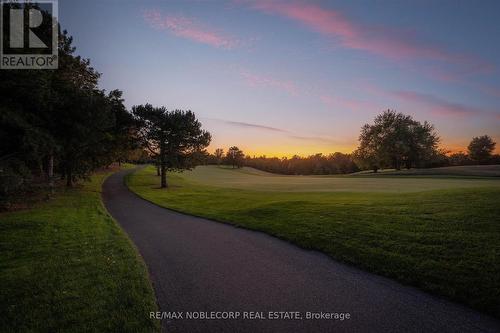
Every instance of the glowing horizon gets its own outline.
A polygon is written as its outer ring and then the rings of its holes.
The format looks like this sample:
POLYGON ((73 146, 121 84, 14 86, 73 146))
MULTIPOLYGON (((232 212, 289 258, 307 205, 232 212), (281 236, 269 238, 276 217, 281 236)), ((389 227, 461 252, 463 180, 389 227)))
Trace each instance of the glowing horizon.
MULTIPOLYGON (((252 148, 244 144, 238 145, 238 144, 223 146, 216 146, 212 143, 207 150, 210 153, 214 153, 216 148, 222 148, 225 154, 230 146, 236 146, 244 152, 245 156, 256 157, 265 156, 269 158, 277 157, 278 158, 290 158, 295 155, 302 157, 305 157, 317 154, 328 155, 338 152, 346 154, 351 154, 358 147, 357 143, 350 146, 344 146, 332 147, 332 149, 322 148, 317 148, 309 146, 304 147, 284 146, 276 146, 252 148)), ((440 144, 440 148, 445 150, 447 155, 455 153, 467 153, 467 145, 463 146, 459 145, 452 145, 445 147, 440 144)), ((496 154, 500 154, 500 149, 497 142, 494 153, 496 154)))

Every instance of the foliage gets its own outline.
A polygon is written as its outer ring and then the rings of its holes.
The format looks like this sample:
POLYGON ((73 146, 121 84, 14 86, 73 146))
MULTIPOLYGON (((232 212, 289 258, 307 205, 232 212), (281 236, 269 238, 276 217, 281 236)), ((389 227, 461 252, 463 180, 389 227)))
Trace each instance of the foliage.
POLYGON ((222 163, 224 155, 224 152, 222 148, 217 148, 214 153, 215 162, 218 166, 219 165, 222 163))
POLYGON ((431 160, 438 154, 437 146, 439 139, 432 125, 427 122, 421 123, 415 120, 410 116, 390 110, 388 110, 376 117, 373 125, 366 124, 362 127, 359 139, 360 143, 355 155, 357 159, 366 168, 371 168, 376 172, 378 168, 390 166, 398 170, 403 166, 410 168, 414 166, 421 167, 428 165, 431 160))
POLYGON ((301 157, 296 155, 291 158, 268 158, 264 156, 258 157, 246 157, 244 163, 247 166, 266 171, 279 174, 302 175, 325 174, 345 174, 359 171, 358 167, 354 162, 351 155, 337 152, 326 156, 321 154, 317 154, 306 157, 301 157))
POLYGON ((210 133, 201 129, 201 124, 196 118, 195 114, 191 111, 187 111, 179 110, 169 111, 164 107, 154 107, 150 104, 133 106, 133 113, 139 128, 138 134, 143 146, 147 148, 152 154, 156 155, 159 161, 162 188, 167 187, 166 176, 166 171, 181 171, 185 169, 189 169, 196 165, 200 158, 200 152, 210 143, 211 139, 210 133))
POLYGON ((479 164, 485 164, 489 162, 492 156, 492 152, 494 151, 496 143, 488 135, 484 135, 479 137, 474 137, 471 141, 468 147, 469 158, 473 161, 479 164))
POLYGON ((230 147, 227 153, 225 158, 225 162, 235 168, 235 167, 240 168, 243 166, 244 153, 238 147, 234 146, 230 147))
MULTIPOLYGON (((71 186, 75 180, 85 178, 97 168, 109 164, 119 156, 118 152, 129 148, 131 123, 131 117, 123 105, 120 91, 115 90, 107 94, 98 88, 99 73, 90 66, 90 61, 74 54, 75 48, 72 44, 72 38, 64 31, 59 33, 59 67, 55 70, 16 70, 2 71, 0 82, 0 96, 2 100, 0 123, 0 158, 4 169, 15 170, 8 164, 12 161, 21 161, 30 174, 34 172, 39 180, 49 180, 54 175, 54 166, 61 176, 66 178, 67 185, 71 186)), ((8 177, 26 178, 24 174, 12 175, 8 177)))
POLYGON ((459 152, 451 154, 448 157, 449 163, 450 165, 455 166, 460 166, 473 164, 468 155, 462 152, 459 152))

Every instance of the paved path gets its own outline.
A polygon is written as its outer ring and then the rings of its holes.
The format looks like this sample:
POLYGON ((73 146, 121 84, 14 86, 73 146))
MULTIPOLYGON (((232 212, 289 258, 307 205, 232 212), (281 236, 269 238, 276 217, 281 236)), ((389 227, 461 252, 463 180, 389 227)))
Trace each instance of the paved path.
POLYGON ((339 263, 318 252, 305 250, 264 234, 178 213, 159 207, 140 198, 128 190, 124 184, 123 177, 128 171, 121 171, 108 178, 104 185, 103 197, 107 209, 129 235, 138 248, 148 267, 161 311, 182 311, 185 318, 187 311, 228 311, 251 312, 288 311, 300 311, 303 317, 306 312, 341 312, 350 314, 350 320, 278 320, 270 319, 208 320, 180 319, 163 321, 162 326, 172 332, 500 332, 500 321, 378 276, 339 263))

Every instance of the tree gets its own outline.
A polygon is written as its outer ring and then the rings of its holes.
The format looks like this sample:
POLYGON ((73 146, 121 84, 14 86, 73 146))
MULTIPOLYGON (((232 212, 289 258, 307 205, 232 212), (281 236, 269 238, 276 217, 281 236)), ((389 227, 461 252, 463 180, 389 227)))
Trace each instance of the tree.
POLYGON ((458 152, 456 153, 450 154, 448 158, 450 165, 455 166, 461 166, 471 164, 471 161, 468 155, 462 152, 458 152))
POLYGON ((326 156, 322 154, 316 154, 305 157, 295 155, 290 158, 285 157, 281 158, 264 156, 256 157, 245 156, 244 165, 269 172, 281 174, 306 175, 317 174, 342 174, 360 171, 351 154, 345 154, 337 152, 326 156))
POLYGON ((470 159, 475 162, 480 164, 484 164, 489 162, 492 156, 492 152, 494 151, 496 143, 488 135, 484 135, 479 137, 474 137, 471 141, 468 147, 468 151, 470 159))
MULTIPOLYGON (((120 161, 128 155, 128 150, 134 147, 133 119, 123 104, 122 93, 116 89, 107 94, 98 87, 99 73, 90 65, 90 61, 75 54, 72 37, 58 27, 58 68, 54 70, 16 70, 2 71, 0 78, 0 175, 0 202, 7 202, 16 195, 21 195, 28 189, 35 189, 34 184, 41 185, 47 183, 52 190, 54 184, 55 174, 59 173, 62 179, 66 179, 67 186, 72 186, 76 179, 85 179, 97 168, 105 166, 116 160, 120 161)), ((51 34, 51 26, 43 25, 36 34, 46 35, 51 34)), ((42 10, 43 22, 50 22, 49 13, 42 10)), ((29 5, 38 8, 36 4, 29 5)))
POLYGON ((224 152, 222 148, 217 148, 215 151, 215 157, 217 165, 220 165, 224 156, 224 152))
POLYGON ((107 97, 110 108, 114 118, 114 122, 113 127, 108 131, 111 135, 110 139, 106 148, 108 158, 110 162, 117 161, 119 164, 123 161, 127 160, 131 151, 138 149, 138 147, 135 123, 134 119, 131 113, 127 111, 122 97, 123 93, 119 90, 114 90, 109 93, 107 97))
POLYGON ((372 168, 375 172, 382 167, 391 166, 398 170, 403 166, 410 168, 414 166, 419 167, 424 167, 434 160, 439 153, 437 146, 439 138, 435 132, 433 125, 427 122, 421 123, 415 120, 410 116, 390 110, 388 110, 376 117, 373 125, 366 124, 362 127, 359 139, 360 144, 355 153, 357 160, 366 167, 372 168))
POLYGON ((211 138, 210 133, 201 129, 201 124, 196 118, 194 112, 179 110, 169 111, 164 107, 154 107, 150 104, 133 106, 133 114, 137 122, 139 128, 138 135, 143 145, 158 159, 160 167, 161 183, 161 188, 167 188, 166 171, 180 171, 194 167, 200 152, 209 145, 211 138))
POLYGON ((24 169, 33 170, 39 175, 38 179, 46 178, 51 186, 55 167, 66 180, 66 185, 71 186, 76 179, 86 178, 96 168, 110 163, 114 158, 118 158, 119 152, 129 148, 125 141, 129 139, 130 114, 125 109, 120 91, 116 90, 107 95, 103 91, 98 89, 98 80, 101 75, 90 66, 90 61, 74 54, 75 48, 72 44, 72 39, 66 31, 59 32, 58 52, 59 56, 59 67, 55 70, 13 70, 2 73, 0 84, 0 96, 2 100, 4 118, 0 119, 2 129, 0 135, 10 138, 2 143, 0 157, 11 156, 7 159, 1 158, 9 164, 15 158, 25 165, 24 169))
POLYGON ((383 164, 383 154, 381 146, 382 144, 381 136, 379 132, 381 131, 380 127, 372 126, 365 124, 362 128, 361 133, 359 138, 360 144, 356 151, 354 153, 354 157, 358 164, 364 169, 372 169, 376 173, 383 164))
POLYGON ((228 164, 232 165, 233 168, 238 167, 236 168, 241 168, 241 167, 243 163, 244 154, 238 147, 234 146, 233 146, 231 147, 230 147, 226 155, 226 159, 228 164))

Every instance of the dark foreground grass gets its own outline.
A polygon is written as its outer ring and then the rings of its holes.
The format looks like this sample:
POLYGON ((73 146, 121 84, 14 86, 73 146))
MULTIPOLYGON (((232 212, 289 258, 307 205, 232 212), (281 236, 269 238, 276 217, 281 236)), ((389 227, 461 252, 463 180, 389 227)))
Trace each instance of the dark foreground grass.
POLYGON ((153 168, 147 168, 127 177, 128 186, 142 197, 165 207, 265 232, 290 241, 304 248, 320 250, 337 259, 449 298, 500 317, 500 189, 496 187, 439 190, 413 193, 307 192, 287 192, 242 190, 209 186, 187 180, 184 176, 176 174, 170 176, 171 187, 167 190, 158 189, 158 179, 153 168))
POLYGON ((153 292, 145 266, 129 239, 106 212, 101 202, 101 186, 105 174, 93 176, 92 181, 79 188, 63 191, 52 200, 29 210, 0 214, 0 331, 5 332, 152 332, 159 331, 159 323, 149 319, 149 312, 157 309, 153 292))

